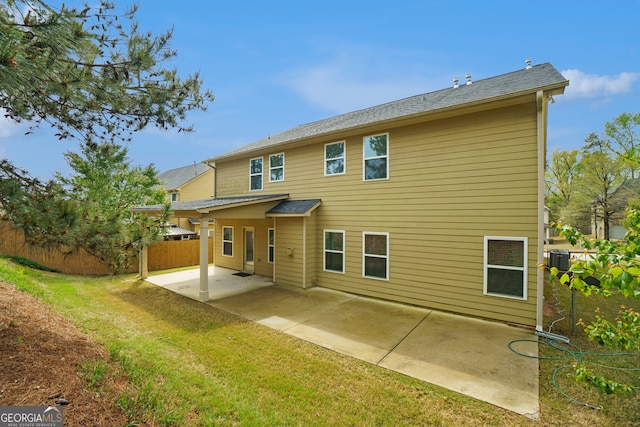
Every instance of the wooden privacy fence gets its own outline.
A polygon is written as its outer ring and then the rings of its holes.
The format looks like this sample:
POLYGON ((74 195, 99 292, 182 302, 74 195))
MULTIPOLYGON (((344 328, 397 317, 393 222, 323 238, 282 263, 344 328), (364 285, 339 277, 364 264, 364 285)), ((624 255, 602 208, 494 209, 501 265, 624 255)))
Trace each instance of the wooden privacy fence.
MULTIPOLYGON (((11 256, 20 256, 50 268, 55 269, 67 274, 90 275, 107 275, 111 272, 100 260, 82 249, 66 255, 56 248, 44 248, 25 244, 24 231, 14 228, 9 221, 0 221, 0 254, 11 256)), ((150 246, 148 250, 148 271, 199 265, 199 254, 200 240, 185 240, 183 241, 161 241, 150 246)), ((209 238, 208 245, 209 263, 213 263, 213 239, 209 238)), ((128 272, 138 272, 138 260, 135 256, 130 262, 131 267, 128 272)))
MULTIPOLYGON (((150 271, 189 266, 199 265, 200 240, 175 240, 173 241, 164 241, 153 244, 148 249, 148 270, 150 271)), ((209 258, 208 263, 213 263, 213 238, 208 238, 208 254, 209 258)))
MULTIPOLYGON (((15 256, 19 256, 36 262, 44 266, 69 274, 92 275, 106 275, 111 273, 105 264, 95 257, 83 250, 76 251, 67 255, 55 248, 45 248, 29 245, 25 243, 24 232, 20 229, 13 228, 11 221, 0 221, 0 253, 4 255, 15 256)), ((137 262, 135 266, 137 270, 137 262)))

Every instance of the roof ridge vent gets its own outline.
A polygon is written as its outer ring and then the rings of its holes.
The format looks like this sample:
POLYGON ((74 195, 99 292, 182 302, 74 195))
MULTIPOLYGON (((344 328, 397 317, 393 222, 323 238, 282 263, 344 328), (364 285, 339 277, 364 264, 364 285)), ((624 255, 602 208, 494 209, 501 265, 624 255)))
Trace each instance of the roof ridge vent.
POLYGON ((466 78, 467 80, 466 85, 471 85, 472 83, 471 78, 471 74, 469 73, 466 74, 466 78))
POLYGON ((453 88, 455 89, 459 87, 459 83, 458 85, 459 79, 456 77, 453 78, 453 84, 454 82, 453 88))
POLYGON ((532 67, 531 62, 532 64, 532 60, 530 59, 526 59, 525 61, 526 65, 526 69, 531 69, 532 67))

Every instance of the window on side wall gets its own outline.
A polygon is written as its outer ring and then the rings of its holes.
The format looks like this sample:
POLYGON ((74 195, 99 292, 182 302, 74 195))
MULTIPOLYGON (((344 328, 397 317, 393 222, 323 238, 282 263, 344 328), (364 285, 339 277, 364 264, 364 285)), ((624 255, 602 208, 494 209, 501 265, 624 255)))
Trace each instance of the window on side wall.
POLYGON ((179 201, 179 196, 177 192, 173 192, 169 194, 171 195, 171 201, 174 202, 175 202, 179 201))
POLYGON ((261 157, 259 158, 255 158, 250 160, 250 190, 262 190, 263 186, 263 158, 261 157))
POLYGON ((369 232, 363 232, 363 276, 365 277, 386 280, 389 278, 389 233, 369 232))
POLYGON ((345 141, 335 143, 325 144, 325 176, 344 174, 346 166, 345 141))
POLYGON ((284 181, 284 153, 278 153, 280 154, 269 155, 269 181, 272 182, 284 181))
POLYGON ((379 180, 388 179, 389 175, 388 148, 388 133, 376 135, 363 137, 363 177, 365 181, 372 180, 379 180))
POLYGON ((332 272, 344 273, 344 231, 340 230, 324 230, 324 270, 332 272))
POLYGON ((269 228, 268 231, 268 261, 269 263, 273 263, 275 258, 275 231, 273 228, 269 228))
POLYGON ((515 237, 499 237, 485 236, 484 243, 484 294, 525 300, 527 297, 527 238, 515 237))
POLYGON ((232 257, 233 255, 233 227, 229 227, 223 226, 222 229, 223 235, 222 244, 223 246, 222 251, 222 255, 232 257))

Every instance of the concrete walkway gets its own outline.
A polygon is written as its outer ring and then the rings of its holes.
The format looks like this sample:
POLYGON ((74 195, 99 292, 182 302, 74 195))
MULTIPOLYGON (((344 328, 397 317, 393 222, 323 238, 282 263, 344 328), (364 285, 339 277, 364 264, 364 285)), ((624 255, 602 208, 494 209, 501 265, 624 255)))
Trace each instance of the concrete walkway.
MULTIPOLYGON (((395 303, 368 298, 318 287, 303 289, 273 285, 268 278, 260 276, 237 277, 229 270, 211 266, 209 271, 210 305, 264 325, 344 354, 493 404, 535 419, 539 413, 538 388, 538 359, 518 356, 507 347, 512 340, 537 340, 533 332, 499 323, 486 321, 395 303)), ((199 294, 199 269, 148 277, 148 281, 196 300, 199 294)), ((516 350, 537 357, 537 342, 518 342, 516 350)))

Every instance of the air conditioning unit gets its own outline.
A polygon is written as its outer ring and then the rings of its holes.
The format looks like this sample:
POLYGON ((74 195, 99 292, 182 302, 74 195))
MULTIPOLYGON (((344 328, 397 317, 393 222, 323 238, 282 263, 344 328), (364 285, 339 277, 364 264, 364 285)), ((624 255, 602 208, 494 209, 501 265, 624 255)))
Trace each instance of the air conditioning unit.
POLYGON ((567 250, 563 250, 556 249, 550 250, 550 254, 549 263, 550 267, 555 267, 561 271, 568 271, 570 266, 569 259, 570 261, 570 252, 567 250))

